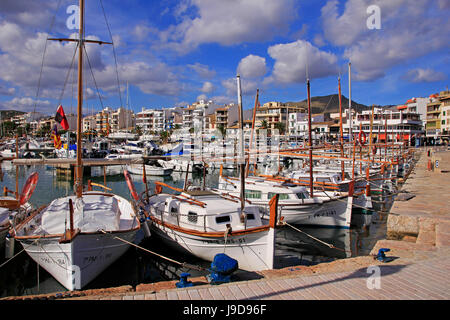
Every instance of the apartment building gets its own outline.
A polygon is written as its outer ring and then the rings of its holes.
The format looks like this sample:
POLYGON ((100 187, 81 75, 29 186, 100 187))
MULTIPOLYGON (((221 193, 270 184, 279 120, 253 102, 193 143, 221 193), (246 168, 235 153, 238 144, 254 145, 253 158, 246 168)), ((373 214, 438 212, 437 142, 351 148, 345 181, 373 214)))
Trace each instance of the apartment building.
POLYGON ((256 127, 261 127, 264 120, 266 122, 268 130, 275 129, 278 123, 282 123, 288 133, 289 123, 289 113, 304 113, 305 109, 304 108, 289 106, 286 104, 278 102, 269 102, 265 103, 261 107, 257 107, 256 111, 255 124, 256 127))
POLYGON ((216 127, 230 128, 228 127, 230 127, 239 120, 238 108, 238 104, 232 104, 219 108, 215 109, 215 123, 216 127))
MULTIPOLYGON (((423 134, 422 124, 419 114, 408 111, 407 107, 402 105, 389 108, 374 108, 374 111, 372 127, 372 137, 374 141, 383 142, 388 141, 392 142, 411 141, 411 139, 423 134)), ((360 131, 360 125, 366 136, 369 140, 370 128, 370 123, 372 115, 372 110, 365 110, 356 114, 352 131, 355 136, 358 136, 360 131)), ((344 131, 348 132, 348 124, 343 124, 344 131)))
POLYGON ((209 116, 216 113, 215 112, 218 108, 222 108, 222 106, 216 104, 211 101, 199 100, 201 101, 196 102, 191 105, 184 108, 182 112, 183 122, 183 128, 192 128, 197 127, 202 128, 203 131, 207 131, 211 127, 210 122, 211 118, 207 116, 209 116))
POLYGON ((134 128, 135 124, 134 113, 130 110, 121 107, 111 113, 110 126, 110 131, 112 132, 116 132, 122 130, 131 130, 134 128))
POLYGON ((136 113, 136 127, 139 127, 143 132, 147 134, 152 133, 158 133, 164 131, 165 125, 165 120, 164 122, 165 114, 164 110, 160 109, 148 109, 143 107, 141 112, 136 113))
POLYGON ((427 104, 426 132, 426 137, 429 143, 433 143, 436 141, 442 140, 449 141, 449 114, 448 114, 450 107, 450 91, 446 90, 448 91, 443 91, 438 94, 430 95, 431 102, 427 104))
POLYGON ((95 115, 95 121, 96 121, 95 125, 95 129, 98 133, 109 134, 111 131, 111 122, 113 111, 110 107, 106 107, 95 115))
POLYGON ((82 119, 83 132, 91 132, 96 129, 96 116, 94 115, 90 115, 92 116, 87 116, 82 119))

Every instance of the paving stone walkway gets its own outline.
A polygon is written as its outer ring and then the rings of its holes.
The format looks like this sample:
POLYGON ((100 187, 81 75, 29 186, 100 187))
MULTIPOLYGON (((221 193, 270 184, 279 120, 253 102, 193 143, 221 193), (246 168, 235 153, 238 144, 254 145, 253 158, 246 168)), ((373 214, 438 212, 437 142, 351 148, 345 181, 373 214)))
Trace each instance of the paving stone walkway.
POLYGON ((115 300, 273 300, 410 300, 450 300, 450 257, 445 258, 436 258, 409 264, 388 264, 374 263, 374 268, 378 268, 379 274, 371 268, 362 268, 355 271, 322 274, 307 276, 284 277, 277 279, 263 279, 223 284, 165 290, 156 293, 150 292, 129 293, 111 296, 76 298, 80 299, 115 300), (377 274, 381 275, 378 279, 377 274))

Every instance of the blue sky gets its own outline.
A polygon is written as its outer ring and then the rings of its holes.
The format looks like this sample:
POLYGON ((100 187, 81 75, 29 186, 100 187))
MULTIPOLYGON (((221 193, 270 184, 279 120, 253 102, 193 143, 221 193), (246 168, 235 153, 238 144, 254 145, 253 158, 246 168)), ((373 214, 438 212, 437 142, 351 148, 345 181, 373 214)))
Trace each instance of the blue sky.
MULTIPOLYGON (((303 0, 168 0, 156 1, 134 0, 88 0, 86 4, 86 37, 107 41, 111 40, 103 15, 102 4, 107 16, 117 56, 118 72, 121 90, 119 94, 112 46, 88 44, 87 52, 94 79, 89 66, 85 65, 85 113, 100 110, 102 105, 116 108, 126 103, 126 81, 129 85, 130 108, 138 112, 142 107, 153 108, 183 106, 204 98, 213 100, 219 104, 237 102, 236 73, 241 74, 244 109, 252 108, 257 87, 260 91, 260 101, 299 101, 306 98, 305 78, 307 71, 311 80, 311 96, 325 95, 337 93, 337 78, 341 73, 342 93, 348 97, 348 61, 352 62, 352 99, 362 104, 400 104, 412 97, 426 96, 446 89, 449 81, 449 66, 450 2, 446 0, 329 0, 321 1, 303 0), (367 20, 379 22, 381 29, 368 29, 367 20), (374 5, 379 9, 379 16, 368 8, 374 5), (96 83, 102 99, 98 98, 96 83)), ((69 37, 77 31, 67 29, 68 7, 79 2, 68 0, 1 0, 0 5, 0 66, 0 109, 34 110, 52 114, 61 100, 66 113, 75 110, 74 72, 68 73, 75 47, 71 43, 47 42, 43 73, 38 87, 43 52, 47 36, 69 37), (63 92, 66 76, 68 80, 63 92)))

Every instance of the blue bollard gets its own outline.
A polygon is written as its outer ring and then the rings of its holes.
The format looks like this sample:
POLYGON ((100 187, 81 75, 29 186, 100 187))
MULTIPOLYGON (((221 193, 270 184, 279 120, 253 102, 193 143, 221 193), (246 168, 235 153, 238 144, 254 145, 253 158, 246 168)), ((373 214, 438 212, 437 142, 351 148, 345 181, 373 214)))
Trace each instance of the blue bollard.
POLYGON ((391 250, 387 248, 380 248, 376 257, 376 259, 382 262, 387 262, 385 252, 389 252, 391 250))
POLYGON ((176 283, 176 287, 179 288, 189 287, 193 286, 193 284, 192 282, 187 280, 187 279, 190 275, 190 273, 182 273, 180 276, 180 282, 178 282, 176 283))

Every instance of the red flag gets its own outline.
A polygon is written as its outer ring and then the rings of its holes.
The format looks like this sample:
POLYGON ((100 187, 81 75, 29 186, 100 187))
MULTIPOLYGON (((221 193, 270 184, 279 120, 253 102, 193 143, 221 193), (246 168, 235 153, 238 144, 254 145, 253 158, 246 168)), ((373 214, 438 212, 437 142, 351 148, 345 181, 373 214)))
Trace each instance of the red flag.
POLYGON ((63 109, 62 105, 59 105, 55 116, 55 121, 59 123, 64 128, 62 129, 67 130, 69 129, 69 125, 63 109))

